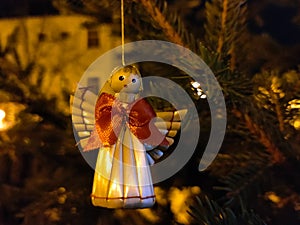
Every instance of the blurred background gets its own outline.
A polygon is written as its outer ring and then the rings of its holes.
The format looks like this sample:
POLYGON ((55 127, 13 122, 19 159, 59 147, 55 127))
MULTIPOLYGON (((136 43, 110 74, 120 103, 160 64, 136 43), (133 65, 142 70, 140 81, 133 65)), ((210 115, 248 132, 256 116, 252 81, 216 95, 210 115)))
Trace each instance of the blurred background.
MULTIPOLYGON (((167 0, 125 0, 125 42, 150 39, 164 40, 185 46, 203 58, 215 74, 223 90, 227 108, 227 127, 225 139, 220 152, 213 164, 205 171, 198 171, 198 166, 210 133, 210 113, 204 91, 187 74, 171 66, 153 62, 140 63, 139 67, 143 76, 161 76, 174 80, 188 92, 198 110, 201 126, 201 133, 196 151, 187 165, 174 176, 155 186, 157 201, 153 208, 133 210, 115 210, 92 207, 90 200, 93 171, 84 160, 77 148, 73 135, 70 111, 70 96, 75 90, 78 81, 90 64, 104 53, 121 44, 120 0, 2 0, 0 6, 0 225, 54 224, 95 224, 99 225, 114 224, 223 224, 254 225, 259 224, 282 225, 300 225, 300 184, 299 180, 300 136, 300 2, 296 0, 248 0, 167 0)), ((86 82, 88 86, 94 85, 96 91, 103 80, 95 75, 86 82)), ((151 99, 151 104, 158 110, 164 110, 169 106, 158 99, 151 99)))

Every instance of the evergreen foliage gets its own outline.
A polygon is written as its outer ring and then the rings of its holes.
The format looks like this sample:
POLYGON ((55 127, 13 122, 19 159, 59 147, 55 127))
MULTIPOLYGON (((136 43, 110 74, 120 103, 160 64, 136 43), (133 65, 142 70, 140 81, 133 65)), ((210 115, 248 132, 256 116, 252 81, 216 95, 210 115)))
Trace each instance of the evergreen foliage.
POLYGON ((204 225, 208 224, 213 225, 245 225, 243 224, 252 225, 265 225, 262 219, 256 214, 252 211, 245 211, 245 209, 241 209, 238 215, 233 212, 230 208, 226 207, 222 207, 212 200, 210 200, 206 196, 203 201, 197 197, 196 200, 196 204, 193 206, 191 206, 192 213, 190 212, 194 220, 191 224, 204 225))
POLYGON ((246 19, 247 17, 246 11, 247 9, 247 1, 236 0, 230 1, 215 0, 211 1, 207 1, 205 7, 206 5, 206 15, 207 21, 205 25, 205 41, 212 51, 218 52, 219 59, 229 58, 230 66, 232 70, 236 69, 236 64, 242 60, 244 54, 243 49, 243 42, 245 42, 246 19))
MULTIPOLYGON (((192 201, 186 196, 187 212, 190 216, 189 224, 249 225, 280 224, 278 218, 291 216, 285 224, 299 224, 300 185, 297 172, 299 168, 300 118, 300 70, 295 68, 285 71, 261 69, 258 73, 249 75, 239 69, 245 68, 247 49, 243 48, 243 43, 248 35, 246 27, 247 17, 247 2, 239 0, 225 1, 216 0, 206 1, 204 9, 206 20, 203 30, 205 34, 204 38, 196 38, 189 30, 178 14, 170 9, 166 1, 160 0, 135 0, 125 2, 126 36, 132 40, 153 39, 166 40, 187 47, 200 56, 210 66, 222 88, 227 105, 228 125, 225 139, 220 153, 205 173, 196 170, 205 144, 205 138, 201 139, 194 157, 178 175, 161 184, 158 202, 154 208, 148 211, 105 210, 92 207, 89 202, 89 194, 93 171, 89 169, 74 145, 70 120, 65 114, 57 109, 57 100, 46 96, 40 93, 39 86, 43 78, 42 72, 35 86, 30 81, 31 72, 37 67, 34 58, 26 63, 21 62, 17 48, 18 30, 14 31, 8 39, 7 46, 0 46, 0 107, 8 107, 14 114, 10 119, 16 124, 7 132, 0 132, 0 192, 0 224, 165 224, 179 224, 172 205, 178 196, 171 196, 171 187, 190 186, 199 186, 202 192, 192 201)), ((78 13, 93 16, 97 23, 108 22, 119 23, 119 1, 97 0, 54 0, 53 4, 63 13, 78 13)), ((172 79, 187 89, 190 81, 189 77, 176 69, 172 70, 166 65, 151 63, 141 63, 142 74, 150 76, 154 70, 156 75, 172 79)), ((209 135, 210 129, 209 110, 205 101, 195 98, 201 121, 201 135, 209 135)))

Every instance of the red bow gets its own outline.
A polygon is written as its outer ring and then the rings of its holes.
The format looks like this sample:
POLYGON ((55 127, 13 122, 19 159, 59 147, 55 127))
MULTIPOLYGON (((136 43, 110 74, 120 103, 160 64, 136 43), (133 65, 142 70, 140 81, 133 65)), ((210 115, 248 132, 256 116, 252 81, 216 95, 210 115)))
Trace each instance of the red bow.
MULTIPOLYGON (((165 138, 156 127, 152 119, 156 117, 156 114, 151 106, 144 99, 140 99, 134 102, 129 104, 127 107, 123 107, 122 103, 112 95, 106 93, 102 93, 99 97, 96 104, 95 111, 95 127, 99 138, 103 146, 109 146, 115 144, 118 136, 122 127, 123 126, 128 125, 132 133, 142 142, 153 146, 162 145, 168 145, 168 142, 165 138)), ((93 133, 90 138, 95 139, 93 133)), ((90 142, 95 140, 89 140, 90 142)))

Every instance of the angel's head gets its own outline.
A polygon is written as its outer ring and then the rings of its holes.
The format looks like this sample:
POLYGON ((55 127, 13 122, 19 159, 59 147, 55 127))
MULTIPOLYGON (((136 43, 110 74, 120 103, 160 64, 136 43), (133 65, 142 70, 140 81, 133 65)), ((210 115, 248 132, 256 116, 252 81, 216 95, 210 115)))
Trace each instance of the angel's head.
POLYGON ((128 93, 132 93, 136 94, 142 89, 141 76, 138 70, 135 66, 130 65, 121 68, 114 72, 113 73, 110 79, 110 86, 113 90, 116 93, 123 92, 128 93))

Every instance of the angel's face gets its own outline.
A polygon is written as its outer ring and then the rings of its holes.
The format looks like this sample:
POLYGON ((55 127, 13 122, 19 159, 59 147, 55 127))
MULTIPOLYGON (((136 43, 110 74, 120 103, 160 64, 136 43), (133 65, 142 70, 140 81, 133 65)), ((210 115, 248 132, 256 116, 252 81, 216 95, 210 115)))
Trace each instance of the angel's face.
POLYGON ((140 75, 136 73, 132 70, 126 70, 126 68, 124 69, 122 69, 113 74, 111 78, 111 88, 117 93, 121 92, 131 93, 135 93, 135 94, 139 92, 141 85, 141 79, 140 75))

